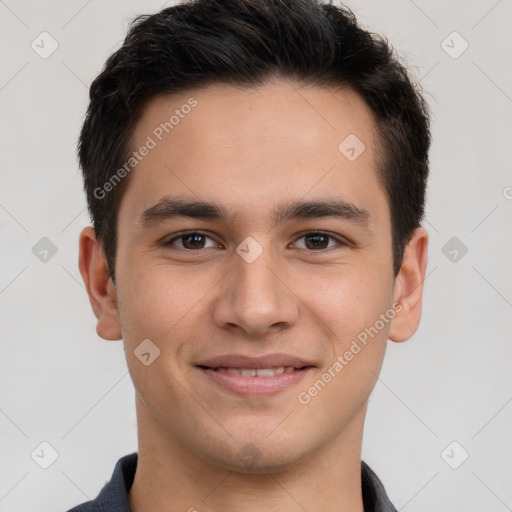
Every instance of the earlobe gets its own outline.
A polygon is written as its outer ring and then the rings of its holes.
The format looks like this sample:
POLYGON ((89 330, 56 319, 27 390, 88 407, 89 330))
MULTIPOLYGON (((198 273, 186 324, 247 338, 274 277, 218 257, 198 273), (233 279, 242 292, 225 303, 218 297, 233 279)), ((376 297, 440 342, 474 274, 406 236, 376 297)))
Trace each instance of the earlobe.
POLYGON ((422 227, 416 228, 410 241, 405 248, 403 261, 395 282, 393 302, 400 304, 401 308, 392 321, 388 338, 396 342, 403 342, 410 338, 418 328, 421 317, 422 306, 423 284, 425 277, 428 252, 428 232, 422 227))
POLYGON ((109 276, 107 263, 92 226, 88 226, 81 231, 79 239, 79 267, 89 298, 94 314, 98 320, 96 330, 98 335, 106 340, 122 340, 122 334, 120 325, 116 290, 109 276))

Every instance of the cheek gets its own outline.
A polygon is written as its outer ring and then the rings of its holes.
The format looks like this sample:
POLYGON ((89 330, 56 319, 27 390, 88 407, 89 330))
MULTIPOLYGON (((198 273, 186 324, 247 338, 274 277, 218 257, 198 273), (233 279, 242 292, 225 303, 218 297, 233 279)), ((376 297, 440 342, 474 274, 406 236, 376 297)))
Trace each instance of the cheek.
POLYGON ((354 269, 353 273, 345 272, 342 278, 330 280, 330 285, 327 292, 310 296, 309 306, 328 328, 327 333, 331 340, 332 354, 325 360, 325 365, 312 381, 300 390, 303 394, 298 397, 299 402, 312 416, 325 418, 324 424, 339 425, 354 417, 363 407, 375 384, 384 358, 391 321, 395 313, 392 307, 392 279, 383 277, 384 273, 359 272, 354 269), (380 319, 382 314, 386 320, 380 319))
POLYGON ((165 415, 172 412, 166 409, 170 403, 186 407, 187 401, 182 388, 187 385, 182 380, 179 365, 179 353, 197 333, 197 321, 193 318, 205 290, 182 278, 177 272, 172 273, 161 264, 142 268, 133 266, 131 273, 119 282, 124 284, 123 299, 119 305, 127 363, 135 387, 153 413, 165 415), (196 332, 190 328, 196 324, 196 332))
POLYGON ((120 313, 129 339, 142 337, 162 341, 171 337, 174 329, 180 328, 189 313, 198 306, 207 289, 207 283, 197 279, 191 280, 185 279, 179 271, 172 271, 163 264, 148 267, 140 266, 137 271, 134 267, 131 273, 124 282, 126 284, 125 299, 120 307, 120 313))
MULTIPOLYGON (((365 329, 373 325, 379 318, 381 314, 386 312, 391 305, 393 286, 393 281, 383 269, 365 265, 335 269, 328 273, 320 272, 316 275, 309 274, 308 279, 309 285, 303 283, 301 296, 305 303, 328 328, 328 335, 332 337, 337 349, 342 350, 344 345, 365 329), (311 282, 315 282, 315 286, 311 286, 311 282)), ((383 331, 386 336, 389 327, 387 323, 383 331)))
POLYGON ((204 310, 208 306, 209 292, 213 293, 219 278, 216 274, 211 272, 207 274, 197 271, 174 269, 161 264, 132 266, 132 272, 122 281, 124 286, 123 300, 119 307, 126 357, 135 384, 139 390, 160 381, 176 385, 175 379, 180 379, 183 372, 183 366, 190 357, 191 348, 201 343, 202 338, 208 339, 210 330, 208 311, 204 310), (153 350, 157 357, 151 366, 145 367, 136 356, 142 352, 143 343, 147 344, 150 354, 153 350), (156 370, 147 372, 154 366, 156 370))

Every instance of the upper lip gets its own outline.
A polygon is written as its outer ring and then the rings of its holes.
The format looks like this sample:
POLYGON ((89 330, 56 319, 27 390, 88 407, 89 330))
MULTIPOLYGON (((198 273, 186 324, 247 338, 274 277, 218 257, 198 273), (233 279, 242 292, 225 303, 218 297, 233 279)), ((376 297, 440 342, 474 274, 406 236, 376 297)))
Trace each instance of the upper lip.
POLYGON ((262 356, 228 355, 215 357, 201 361, 196 366, 215 368, 223 367, 226 368, 237 368, 258 369, 278 367, 288 367, 292 366, 296 368, 301 368, 309 366, 315 366, 313 363, 294 356, 276 353, 262 356))

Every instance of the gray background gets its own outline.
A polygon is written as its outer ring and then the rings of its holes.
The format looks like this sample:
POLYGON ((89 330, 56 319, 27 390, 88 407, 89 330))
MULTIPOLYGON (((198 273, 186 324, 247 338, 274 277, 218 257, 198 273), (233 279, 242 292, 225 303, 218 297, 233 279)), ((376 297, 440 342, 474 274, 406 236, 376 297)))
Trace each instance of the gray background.
MULTIPOLYGON (((364 26, 387 36, 425 88, 433 112, 431 170, 426 221, 430 242, 422 324, 413 338, 404 344, 389 343, 387 357, 371 400, 364 434, 363 458, 378 473, 397 509, 408 511, 511 511, 512 421, 511 333, 512 287, 511 271, 512 178, 511 171, 512 94, 511 49, 512 4, 511 0, 453 1, 400 0, 383 2, 366 0, 348 2, 364 26), (456 31, 470 46, 455 59, 465 44, 456 31), (466 450, 470 457, 456 469, 463 459, 466 450), (455 245, 444 246, 455 236, 455 245), (463 256, 460 243, 468 248, 463 256)), ((0 44, 1 171, 0 214, 1 233, 0 316, 2 335, 0 425, 2 453, 0 459, 0 511, 62 511, 98 495, 120 457, 136 450, 136 424, 133 386, 127 371, 122 342, 106 342, 96 335, 94 318, 78 269, 78 233, 89 223, 74 146, 87 104, 88 87, 110 53, 120 45, 130 19, 136 14, 156 12, 165 5, 158 1, 48 1, 0 0, 0 44), (48 31, 60 46, 45 60, 30 47, 42 31, 48 31), (42 469, 30 455, 41 451, 40 442, 48 442, 59 454, 49 469, 42 469), (42 262, 31 249, 45 236, 58 248, 42 262)))

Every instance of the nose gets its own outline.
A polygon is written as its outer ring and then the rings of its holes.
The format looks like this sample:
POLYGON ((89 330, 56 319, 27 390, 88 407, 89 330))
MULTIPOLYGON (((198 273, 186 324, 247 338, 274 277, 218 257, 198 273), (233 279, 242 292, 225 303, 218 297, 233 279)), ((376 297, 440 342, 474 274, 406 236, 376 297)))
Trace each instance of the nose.
POLYGON ((213 308, 213 319, 217 326, 223 329, 238 330, 253 338, 261 339, 270 333, 276 333, 280 330, 289 328, 296 323, 300 312, 300 302, 298 298, 293 292, 293 286, 284 264, 280 264, 273 256, 270 248, 265 248, 261 254, 252 262, 248 262, 237 253, 233 255, 233 265, 222 281, 213 308))

